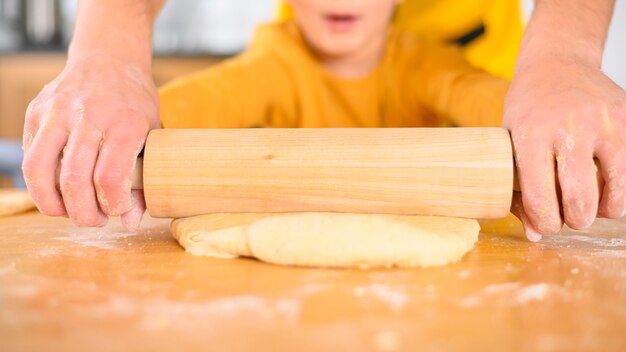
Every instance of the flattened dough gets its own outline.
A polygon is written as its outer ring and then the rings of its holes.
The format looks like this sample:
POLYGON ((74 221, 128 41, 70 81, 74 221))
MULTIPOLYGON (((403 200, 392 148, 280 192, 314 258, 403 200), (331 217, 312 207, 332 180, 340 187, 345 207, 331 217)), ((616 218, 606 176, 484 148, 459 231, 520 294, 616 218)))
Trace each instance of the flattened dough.
POLYGON ((0 217, 5 216, 9 216, 25 212, 30 210, 35 209, 35 205, 31 198, 26 190, 10 189, 0 189, 0 217))
POLYGON ((425 267, 443 265, 460 260, 464 254, 471 250, 477 240, 480 227, 476 220, 428 216, 409 216, 362 214, 315 213, 264 214, 212 214, 174 220, 171 225, 173 235, 188 253, 221 258, 232 258, 240 256, 254 257, 266 262, 285 265, 328 267, 387 267, 392 266, 413 267, 418 266, 425 267))

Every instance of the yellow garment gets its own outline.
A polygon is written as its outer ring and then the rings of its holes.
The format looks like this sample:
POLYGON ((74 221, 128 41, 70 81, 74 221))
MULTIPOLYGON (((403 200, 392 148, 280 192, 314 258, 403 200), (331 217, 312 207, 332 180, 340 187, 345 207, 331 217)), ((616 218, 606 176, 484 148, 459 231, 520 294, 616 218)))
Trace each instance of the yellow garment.
POLYGON ((237 57, 213 67, 173 81, 160 90, 162 124, 167 128, 292 127, 419 127, 452 125, 469 126, 500 126, 503 107, 503 99, 509 83, 468 64, 454 46, 444 46, 419 39, 414 35, 390 29, 384 55, 378 67, 361 79, 346 79, 335 76, 324 68, 309 50, 298 29, 292 22, 260 27, 247 51, 237 57))
MULTIPOLYGON (((482 68, 495 75, 508 79, 512 78, 514 66, 523 33, 523 25, 520 0, 405 0, 398 8, 394 17, 393 23, 395 27, 412 32, 424 37, 440 41, 448 42, 463 36, 482 25, 485 27, 485 33, 461 49, 467 60, 474 65, 482 68)), ((279 19, 288 20, 294 18, 288 5, 282 5, 279 9, 279 19)))

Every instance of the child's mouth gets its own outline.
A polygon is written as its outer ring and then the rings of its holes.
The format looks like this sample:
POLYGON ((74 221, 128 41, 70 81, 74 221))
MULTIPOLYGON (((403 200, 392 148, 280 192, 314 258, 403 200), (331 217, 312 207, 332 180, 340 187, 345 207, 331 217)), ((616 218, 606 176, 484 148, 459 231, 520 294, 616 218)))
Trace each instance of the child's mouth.
POLYGON ((325 19, 331 31, 340 32, 344 32, 348 31, 352 29, 356 23, 358 18, 353 15, 335 14, 325 15, 325 19))

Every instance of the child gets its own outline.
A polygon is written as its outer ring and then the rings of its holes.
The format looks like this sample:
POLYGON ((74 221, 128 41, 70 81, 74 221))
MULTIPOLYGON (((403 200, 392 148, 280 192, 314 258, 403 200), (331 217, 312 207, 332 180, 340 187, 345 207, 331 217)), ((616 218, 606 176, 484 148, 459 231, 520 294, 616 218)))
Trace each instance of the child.
POLYGON ((295 22, 261 25, 247 50, 240 55, 219 65, 173 81, 160 89, 162 125, 166 128, 316 127, 407 127, 462 126, 500 126, 507 81, 494 77, 468 64, 455 47, 431 43, 393 28, 389 24, 395 7, 401 0, 334 1, 330 0, 288 0, 295 14, 295 22))

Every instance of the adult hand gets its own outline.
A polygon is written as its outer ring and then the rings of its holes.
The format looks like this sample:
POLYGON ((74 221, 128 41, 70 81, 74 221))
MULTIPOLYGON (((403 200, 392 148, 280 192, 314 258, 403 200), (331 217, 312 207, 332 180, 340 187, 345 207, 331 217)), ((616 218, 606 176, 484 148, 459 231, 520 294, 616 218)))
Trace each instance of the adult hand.
POLYGON ((151 34, 152 26, 164 0, 106 0, 83 0, 79 2, 73 39, 68 51, 68 60, 63 71, 39 93, 27 109, 23 141, 24 155, 23 170, 26 183, 32 197, 42 214, 56 216, 69 216, 77 226, 104 226, 109 216, 120 216, 127 229, 134 230, 138 227, 145 208, 142 192, 131 192, 131 175, 138 154, 150 129, 159 127, 158 97, 151 75, 151 34), (55 172, 59 168, 59 188, 55 184, 55 172))
POLYGON ((43 214, 54 216, 69 216, 77 226, 104 226, 109 216, 121 216, 123 224, 130 230, 135 230, 139 225, 145 206, 142 193, 133 191, 131 196, 131 177, 137 155, 141 151, 148 131, 159 127, 158 102, 157 92, 148 70, 105 55, 92 55, 69 59, 63 71, 39 93, 28 108, 24 130, 23 146, 25 153, 23 172, 31 196, 43 214), (59 188, 55 185, 55 170, 60 167, 59 188))
POLYGON ((600 71, 599 64, 587 62, 583 57, 550 55, 540 60, 519 64, 505 103, 504 125, 511 133, 522 194, 517 196, 512 210, 522 220, 527 238, 534 241, 541 239, 541 234, 554 234, 562 228, 564 221, 570 228, 579 229, 590 226, 597 215, 610 218, 619 218, 626 214, 626 92, 600 71), (599 171, 594 162, 594 158, 598 161, 599 171), (596 172, 601 176, 598 183, 596 172))

